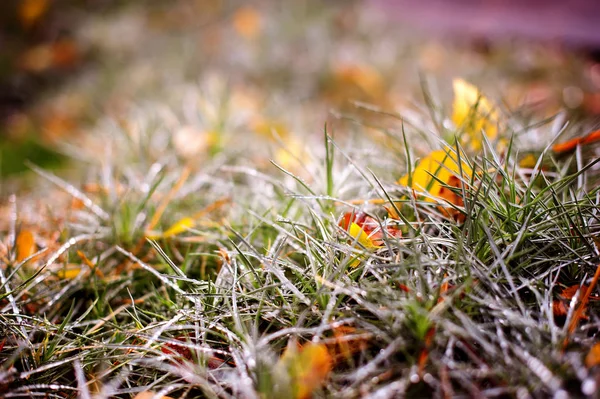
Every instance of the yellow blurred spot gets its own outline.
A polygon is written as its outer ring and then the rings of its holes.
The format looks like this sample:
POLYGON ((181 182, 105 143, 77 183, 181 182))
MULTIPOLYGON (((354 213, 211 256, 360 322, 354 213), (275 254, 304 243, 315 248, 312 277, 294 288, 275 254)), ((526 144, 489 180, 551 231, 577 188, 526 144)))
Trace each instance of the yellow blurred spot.
POLYGON ((34 236, 32 232, 28 230, 22 230, 18 235, 16 241, 17 262, 21 262, 32 255, 36 252, 36 247, 35 240, 34 236))
POLYGON ((312 397, 313 392, 323 384, 332 369, 333 363, 332 359, 325 345, 316 343, 309 343, 300 347, 294 345, 287 348, 281 358, 279 363, 286 367, 290 376, 295 399, 307 399, 312 397))
POLYGON ((523 159, 519 161, 519 166, 522 168, 530 168, 528 169, 534 168, 537 163, 538 159, 532 154, 528 154, 528 155, 523 158, 523 159))
POLYGON ((293 172, 294 173, 300 173, 300 167, 307 161, 309 156, 302 143, 298 140, 294 138, 289 138, 283 143, 284 147, 280 147, 275 151, 273 161, 285 169, 293 172))
POLYGON ((268 139, 273 140, 277 136, 282 139, 286 139, 289 135, 289 130, 283 122, 275 120, 270 120, 259 117, 253 121, 252 126, 253 130, 258 134, 268 139))
POLYGON ((168 228, 165 232, 159 233, 155 233, 147 234, 147 237, 154 240, 162 238, 167 238, 175 236, 180 234, 184 232, 193 227, 194 227, 195 223, 194 219, 188 217, 184 217, 178 221, 168 228))
POLYGON ((48 10, 49 2, 48 0, 21 0, 18 9, 18 13, 20 21, 25 28, 28 28, 35 24, 48 10))
POLYGON ((261 16, 258 11, 253 8, 249 7, 242 7, 234 14, 233 19, 233 25, 238 34, 247 39, 253 39, 257 37, 261 30, 262 25, 261 16))
MULTIPOLYGON (((434 197, 441 199, 445 199, 449 202, 459 206, 463 205, 462 197, 455 193, 449 188, 442 185, 442 182, 447 185, 453 187, 461 187, 461 178, 468 180, 472 174, 472 170, 462 159, 459 166, 456 154, 448 148, 447 149, 434 151, 426 157, 422 159, 412 172, 412 176, 406 175, 399 179, 398 184, 423 192, 428 192, 434 197)), ((426 196, 426 201, 435 202, 435 199, 426 196)))
POLYGON ((485 131, 487 137, 493 140, 497 137, 497 132, 498 116, 489 100, 482 95, 477 87, 461 79, 457 79, 453 80, 454 96, 452 119, 457 128, 463 129, 467 136, 463 143, 468 145, 475 151, 482 149, 482 139, 481 132, 485 131))

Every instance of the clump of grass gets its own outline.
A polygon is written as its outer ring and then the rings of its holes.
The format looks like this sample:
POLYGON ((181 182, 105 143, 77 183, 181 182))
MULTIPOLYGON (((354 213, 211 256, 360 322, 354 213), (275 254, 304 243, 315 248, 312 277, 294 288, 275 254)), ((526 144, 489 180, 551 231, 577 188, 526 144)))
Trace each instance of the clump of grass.
MULTIPOLYGON (((207 160, 203 170, 196 170, 170 153, 156 159, 140 150, 138 162, 122 163, 122 153, 112 154, 85 186, 77 187, 35 167, 36 171, 72 196, 77 203, 62 202, 70 217, 56 226, 61 235, 53 241, 37 230, 38 242, 47 242, 47 250, 18 262, 15 254, 16 227, 6 240, 6 265, 1 274, 2 336, 0 388, 6 397, 50 396, 127 397, 147 390, 174 397, 276 397, 293 394, 293 381, 279 361, 285 348, 296 342, 324 343, 336 359, 331 372, 315 396, 506 396, 592 394, 596 372, 583 366, 582 354, 592 345, 598 321, 591 303, 584 324, 570 332, 578 301, 571 301, 565 320, 558 320, 552 309, 558 288, 587 282, 598 266, 597 233, 598 190, 588 188, 589 173, 594 164, 576 156, 562 161, 541 148, 538 162, 531 170, 521 167, 516 143, 502 152, 486 141, 482 154, 463 155, 472 172, 459 187, 444 186, 465 200, 452 215, 436 201, 427 201, 395 183, 403 168, 368 170, 379 158, 396 156, 412 168, 417 157, 409 143, 424 132, 406 125, 399 133, 388 130, 389 149, 373 146, 365 151, 325 134, 300 172, 279 167, 255 170, 227 149, 207 160), (366 212, 383 227, 396 226, 403 236, 383 234, 383 246, 366 247, 337 224, 344 212, 366 212), (150 238, 149 230, 165 231, 177 221, 226 197, 232 202, 199 218, 187 231, 150 238), (66 270, 75 267, 79 272, 67 278, 66 270)), ((158 130, 148 144, 171 132, 158 130)), ((117 134, 118 147, 127 141, 117 134)), ((22 219, 16 207, 15 224, 22 219)))

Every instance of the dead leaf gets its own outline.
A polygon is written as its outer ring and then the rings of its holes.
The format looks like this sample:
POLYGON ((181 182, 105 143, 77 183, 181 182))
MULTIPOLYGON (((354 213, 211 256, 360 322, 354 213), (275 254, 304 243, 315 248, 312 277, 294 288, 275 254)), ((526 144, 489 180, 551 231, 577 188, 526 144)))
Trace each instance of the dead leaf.
POLYGON ((310 342, 302 346, 290 345, 286 350, 278 363, 283 366, 288 370, 295 395, 294 399, 307 399, 311 398, 314 391, 321 387, 328 376, 333 366, 333 362, 328 350, 324 344, 310 342))
POLYGON ((564 341, 563 347, 567 346, 569 338, 573 333, 577 327, 581 319, 584 318, 587 307, 588 302, 593 291, 600 277, 600 265, 597 265, 595 273, 590 284, 584 292, 584 294, 580 301, 579 305, 576 309, 568 328, 568 332, 567 336, 564 341))
MULTIPOLYGON (((432 196, 424 196, 424 200, 428 202, 435 202, 440 199, 446 200, 449 203, 458 206, 464 206, 464 200, 461 194, 452 189, 459 189, 463 186, 463 181, 469 181, 472 174, 472 170, 464 160, 465 155, 461 154, 460 166, 459 164, 458 157, 450 148, 445 148, 447 149, 434 151, 420 161, 409 176, 408 174, 399 179, 398 183, 403 186, 406 186, 421 192, 427 192, 432 196)), ((450 207, 441 205, 440 209, 450 216, 458 216, 458 211, 450 207)))
POLYGON ((339 221, 339 226, 345 229, 351 237, 355 238, 360 244, 366 248, 371 249, 379 248, 383 246, 385 237, 402 237, 401 230, 395 226, 385 226, 385 236, 379 222, 375 219, 362 212, 346 212, 339 221))
POLYGON ((16 240, 16 244, 17 262, 21 262, 27 258, 31 256, 36 252, 36 248, 35 239, 33 233, 29 230, 23 230, 19 232, 16 240))
POLYGON ((600 141, 600 130, 597 130, 590 133, 583 137, 579 137, 566 141, 567 142, 557 144, 552 147, 552 150, 556 153, 564 153, 573 151, 578 147, 576 146, 585 145, 600 141))
POLYGON ((483 130, 489 139, 493 140, 497 137, 498 131, 498 115, 490 101, 485 97, 481 93, 477 87, 461 79, 456 79, 453 81, 454 95, 453 110, 452 119, 455 125, 466 133, 467 140, 463 140, 463 144, 467 144, 475 151, 481 150, 483 141, 481 134, 483 130))
POLYGON ((590 368, 596 366, 600 364, 600 343, 595 343, 592 347, 588 353, 585 358, 585 363, 586 367, 590 368))

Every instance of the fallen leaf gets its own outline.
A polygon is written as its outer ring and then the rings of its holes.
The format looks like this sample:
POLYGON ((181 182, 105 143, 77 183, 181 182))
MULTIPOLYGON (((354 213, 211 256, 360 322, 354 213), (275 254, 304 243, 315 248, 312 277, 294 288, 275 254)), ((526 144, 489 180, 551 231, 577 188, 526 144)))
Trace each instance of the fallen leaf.
POLYGON ((286 350, 280 359, 279 364, 286 367, 291 379, 295 399, 306 399, 311 398, 314 391, 323 385, 331 370, 333 365, 332 359, 327 348, 324 344, 310 342, 302 346, 290 345, 286 350))
MULTIPOLYGON (((56 276, 60 279, 64 279, 69 280, 76 278, 84 269, 79 265, 73 264, 68 264, 65 268, 61 269, 56 272, 56 276)), ((87 273, 88 270, 83 271, 87 273)))
POLYGON ((425 201, 434 202, 438 199, 444 199, 450 203, 459 206, 464 206, 464 201, 461 194, 454 192, 451 188, 462 188, 462 180, 469 180, 473 170, 461 158, 460 167, 456 154, 448 148, 447 149, 434 151, 426 157, 422 159, 413 171, 411 175, 407 174, 397 181, 399 184, 423 192, 428 192, 435 198, 425 197, 425 201))
POLYGON ((387 234, 384 235, 379 222, 375 219, 361 212, 357 213, 351 212, 346 212, 339 221, 339 226, 345 229, 351 237, 355 238, 357 242, 366 248, 371 249, 379 248, 383 246, 385 236, 389 237, 402 237, 401 230, 393 226, 386 226, 385 229, 387 234))
POLYGON ((482 146, 482 138, 481 134, 484 130, 489 139, 493 140, 497 137, 498 131, 498 115, 494 108, 488 99, 481 94, 478 88, 462 79, 454 79, 453 83, 454 93, 454 97, 452 119, 457 128, 462 129, 466 134, 467 140, 463 140, 463 144, 467 144, 475 151, 481 150, 482 146))
POLYGON ((165 231, 161 233, 150 233, 146 235, 149 239, 155 240, 163 238, 167 238, 175 236, 180 234, 194 227, 195 222, 192 218, 188 217, 184 217, 176 222, 172 225, 165 231))
POLYGON ((353 354, 366 350, 369 343, 369 337, 364 334, 361 334, 357 332, 356 328, 349 326, 338 326, 332 330, 334 337, 333 339, 324 341, 327 347, 333 363, 335 364, 341 361, 350 359, 353 354))
POLYGON ((595 343, 592 347, 588 353, 585 358, 585 363, 586 367, 590 368, 596 366, 600 364, 600 343, 595 343))
POLYGON ((581 319, 585 317, 585 312, 593 290, 595 289, 597 283, 600 276, 600 265, 597 265, 595 273, 590 284, 587 289, 583 290, 583 296, 580 301, 579 305, 576 309, 567 330, 567 336, 564 341, 563 347, 567 346, 569 340, 569 336, 573 334, 579 323, 581 319))
POLYGON ((552 150, 557 153, 564 153, 574 151, 577 147, 577 146, 589 144, 600 141, 600 130, 597 130, 590 133, 583 137, 579 137, 566 141, 567 142, 557 144, 552 147, 552 150))
POLYGON ((23 230, 19 232, 16 241, 16 258, 17 262, 21 262, 31 256, 36 252, 36 248, 35 239, 33 233, 29 230, 23 230))

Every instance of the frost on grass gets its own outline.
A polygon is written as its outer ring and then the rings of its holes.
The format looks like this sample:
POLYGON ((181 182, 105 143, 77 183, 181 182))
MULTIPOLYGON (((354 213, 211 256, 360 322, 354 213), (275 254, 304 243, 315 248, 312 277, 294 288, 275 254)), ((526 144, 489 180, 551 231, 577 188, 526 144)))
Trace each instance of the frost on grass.
MULTIPOLYGON (((567 314, 555 313, 556 294, 562 287, 583 283, 595 272, 598 192, 587 188, 593 163, 576 156, 565 160, 545 151, 532 168, 522 168, 516 142, 498 145, 483 136, 480 152, 461 148, 459 142, 445 144, 445 156, 436 163, 410 145, 422 132, 400 124, 387 135, 394 145, 383 147, 366 135, 335 141, 328 135, 310 136, 306 146, 309 155, 287 165, 249 162, 237 147, 222 148, 207 156, 199 169, 171 138, 181 128, 168 120, 130 127, 112 125, 106 152, 97 156, 84 184, 70 183, 33 166, 35 171, 68 195, 56 198, 53 211, 45 210, 53 224, 29 224, 17 197, 10 205, 11 223, 3 245, 2 294, 2 389, 8 397, 78 393, 83 397, 129 395, 148 391, 167 396, 252 397, 305 397, 325 395, 384 397, 463 394, 485 396, 590 392, 595 369, 585 367, 582 355, 592 344, 597 321, 591 301, 573 330, 579 296, 564 304, 567 314), (379 158, 397 158, 396 168, 382 167, 379 158), (449 169, 446 156, 456 160, 449 169)), ((257 157, 270 157, 248 139, 257 157)), ((549 123, 541 127, 549 137, 557 134, 549 123)))
MULTIPOLYGON (((75 176, 31 167, 39 176, 32 194, 13 196, 3 209, 0 280, 0 394, 9 397, 145 397, 367 397, 534 396, 594 394, 598 373, 594 347, 598 320, 593 277, 597 266, 598 200, 596 161, 585 153, 584 140, 565 153, 551 150, 556 143, 585 129, 561 114, 546 120, 510 101, 503 102, 464 80, 456 80, 454 102, 426 83, 412 97, 397 80, 386 89, 402 62, 394 40, 361 40, 380 29, 358 12, 342 44, 332 40, 326 14, 306 15, 318 37, 299 39, 291 28, 275 38, 277 18, 264 18, 247 8, 234 17, 235 27, 251 45, 226 54, 226 71, 254 84, 241 84, 212 72, 193 84, 175 73, 166 75, 155 100, 98 122, 80 146, 63 146, 82 172, 75 176), (291 53, 299 40, 307 47, 302 57, 291 53), (321 129, 331 106, 338 118, 321 129), (250 49, 257 47, 267 52, 263 60, 250 49), (378 68, 367 66, 365 60, 378 61, 378 68), (272 97, 256 90, 265 85, 272 97)), ((122 89, 136 91, 148 76, 148 61, 135 63, 122 89)), ((182 54, 175 45, 163 57, 166 64, 182 54)), ((284 9, 283 24, 296 18, 298 9, 284 9)), ((108 34, 100 23, 87 33, 102 38, 108 34)), ((451 93, 452 80, 439 79, 451 93)), ((467 76, 476 67, 462 65, 467 76)), ((438 56, 454 59, 440 49, 438 56)))

